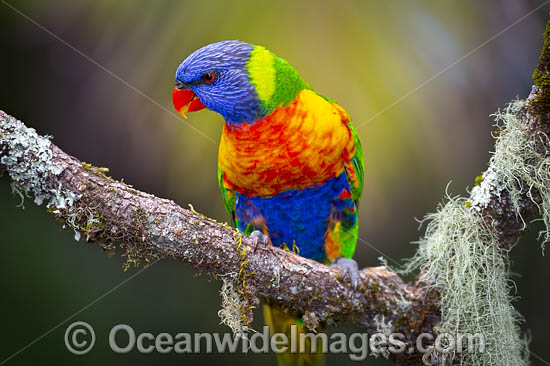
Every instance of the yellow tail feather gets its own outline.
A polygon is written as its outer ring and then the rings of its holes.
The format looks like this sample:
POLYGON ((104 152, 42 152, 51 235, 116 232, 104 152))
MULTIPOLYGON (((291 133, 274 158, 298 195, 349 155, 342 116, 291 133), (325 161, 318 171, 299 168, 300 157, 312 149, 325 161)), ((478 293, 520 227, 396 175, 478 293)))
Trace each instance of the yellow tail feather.
POLYGON ((314 333, 303 326, 301 320, 296 313, 286 313, 280 306, 273 304, 263 304, 265 323, 269 326, 271 335, 278 333, 282 333, 286 335, 288 340, 288 350, 283 353, 277 353, 277 359, 278 366, 324 366, 323 339, 319 337, 310 338, 314 333), (306 352, 299 352, 301 347, 306 352), (293 347, 291 347, 292 342, 295 342, 293 347))

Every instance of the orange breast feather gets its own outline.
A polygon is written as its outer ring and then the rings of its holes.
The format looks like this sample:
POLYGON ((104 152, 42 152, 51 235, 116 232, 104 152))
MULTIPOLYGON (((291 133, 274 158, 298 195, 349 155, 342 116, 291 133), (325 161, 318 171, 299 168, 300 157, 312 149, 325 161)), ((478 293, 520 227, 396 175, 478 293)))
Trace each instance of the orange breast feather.
POLYGON ((335 177, 343 171, 344 165, 355 152, 354 140, 346 124, 349 119, 341 107, 327 101, 310 90, 304 90, 299 93, 294 102, 283 108, 276 109, 271 115, 252 125, 247 124, 237 127, 224 126, 219 148, 218 163, 223 175, 225 187, 249 196, 256 195, 272 196, 289 189, 300 189, 318 184, 335 177))

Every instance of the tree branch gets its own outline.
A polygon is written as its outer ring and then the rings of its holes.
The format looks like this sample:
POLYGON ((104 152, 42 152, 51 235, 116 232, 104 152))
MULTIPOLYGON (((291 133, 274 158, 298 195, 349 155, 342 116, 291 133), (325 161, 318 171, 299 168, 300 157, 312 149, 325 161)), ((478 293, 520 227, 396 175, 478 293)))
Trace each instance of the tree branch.
MULTIPOLYGON (((515 211, 509 192, 505 190, 496 182, 483 181, 480 185, 489 192, 489 197, 484 203, 474 202, 473 206, 481 215, 488 226, 493 229, 494 233, 504 248, 508 248, 517 241, 526 228, 526 224, 537 218, 540 214, 539 210, 542 199, 540 192, 524 182, 517 182, 521 193, 518 204, 520 208, 519 212, 515 211)), ((531 137, 542 159, 548 157, 550 152, 550 23, 546 24, 546 30, 544 34, 544 44, 538 65, 533 74, 534 85, 530 94, 520 113, 520 119, 522 126, 531 137)), ((540 161, 532 161, 528 163, 534 166, 540 161)))
POLYGON ((241 292, 246 295, 250 307, 256 305, 258 296, 278 302, 289 309, 302 312, 309 328, 316 328, 324 320, 351 322, 375 331, 382 315, 386 322, 415 324, 414 329, 429 330, 437 320, 437 296, 428 294, 420 284, 406 284, 395 274, 382 267, 366 268, 360 272, 360 284, 357 291, 353 291, 347 283, 339 278, 339 272, 335 269, 275 247, 258 247, 255 251, 252 241, 229 227, 190 210, 182 208, 173 202, 134 189, 130 186, 107 177, 102 168, 95 168, 68 155, 48 140, 4 112, 0 112, 0 167, 7 171, 14 183, 14 189, 25 194, 32 193, 39 202, 46 201, 50 211, 67 226, 83 233, 87 241, 100 242, 103 248, 110 250, 118 245, 125 249, 130 263, 149 262, 166 255, 190 263, 198 270, 214 277, 236 274, 242 287, 241 292), (430 313, 434 319, 425 321, 430 313))

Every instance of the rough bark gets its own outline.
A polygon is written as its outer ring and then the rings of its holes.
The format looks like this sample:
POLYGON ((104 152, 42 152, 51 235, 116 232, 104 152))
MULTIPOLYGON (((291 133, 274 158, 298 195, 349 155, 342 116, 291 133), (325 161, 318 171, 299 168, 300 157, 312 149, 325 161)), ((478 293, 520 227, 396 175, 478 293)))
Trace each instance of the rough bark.
MULTIPOLYGON (((544 44, 538 65, 533 74, 534 85, 525 105, 520 112, 520 119, 526 131, 533 136, 533 140, 542 156, 548 157, 550 153, 550 32, 550 21, 544 34, 544 44)), ((488 226, 491 227, 504 248, 508 248, 518 240, 526 228, 525 225, 538 217, 541 200, 539 192, 535 190, 527 191, 527 186, 518 181, 518 186, 525 186, 520 202, 520 215, 516 215, 507 191, 492 190, 489 203, 486 207, 480 208, 481 214, 488 226)), ((534 160, 531 164, 536 165, 534 160)))
POLYGON ((87 241, 100 243, 107 251, 121 245, 131 263, 149 263, 157 258, 168 256, 190 263, 199 271, 217 277, 235 273, 241 291, 251 307, 256 306, 258 297, 264 297, 282 304, 289 309, 302 312, 308 326, 314 328, 322 321, 347 321, 375 331, 380 321, 405 324, 413 330, 429 330, 437 320, 437 296, 427 294, 421 284, 407 284, 397 275, 383 267, 365 268, 360 273, 360 284, 355 292, 345 280, 341 279, 338 270, 275 247, 254 246, 251 240, 230 228, 204 216, 179 206, 172 201, 141 192, 124 183, 113 180, 104 174, 104 169, 92 167, 63 152, 56 146, 4 112, 0 112, 0 158, 17 159, 17 163, 7 164, 0 163, 14 181, 16 190, 29 192, 40 198, 64 225, 81 233, 87 241), (52 157, 45 162, 34 157, 43 153, 32 151, 26 155, 18 156, 25 147, 48 144, 52 157), (75 197, 71 205, 67 196, 75 197), (61 197, 55 196, 62 186, 61 197), (25 167, 23 160, 33 163, 25 167), (20 136, 10 139, 10 135, 20 136))

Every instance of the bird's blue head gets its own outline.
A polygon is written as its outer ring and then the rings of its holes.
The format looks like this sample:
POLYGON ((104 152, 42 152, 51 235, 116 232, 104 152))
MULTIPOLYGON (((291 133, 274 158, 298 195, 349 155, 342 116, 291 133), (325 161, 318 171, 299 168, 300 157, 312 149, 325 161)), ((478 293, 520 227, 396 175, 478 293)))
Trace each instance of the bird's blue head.
POLYGON ((211 110, 220 113, 229 123, 235 123, 255 120, 262 116, 261 103, 250 81, 246 64, 254 47, 248 43, 237 41, 223 41, 210 44, 195 51, 181 63, 176 72, 176 83, 174 93, 174 104, 179 113, 201 109, 199 103, 211 110), (192 98, 186 111, 181 109, 187 101, 188 97, 192 98), (178 102, 178 96, 183 99, 178 102))
POLYGON ((173 93, 173 100, 176 110, 185 117, 185 112, 191 112, 205 107, 221 114, 228 124, 252 123, 260 118, 267 116, 277 107, 294 100, 298 92, 307 86, 292 67, 287 62, 260 46, 256 46, 240 41, 233 40, 213 43, 203 47, 194 52, 181 63, 176 72, 175 87, 173 93))

